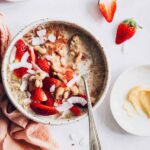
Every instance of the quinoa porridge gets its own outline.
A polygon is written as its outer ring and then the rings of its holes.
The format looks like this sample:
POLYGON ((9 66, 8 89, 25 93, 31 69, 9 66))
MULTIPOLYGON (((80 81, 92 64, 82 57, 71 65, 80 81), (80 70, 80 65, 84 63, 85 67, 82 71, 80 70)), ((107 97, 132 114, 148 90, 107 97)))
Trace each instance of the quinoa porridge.
POLYGON ((13 95, 18 103, 27 111, 43 116, 47 116, 55 118, 60 118, 62 119, 80 116, 86 112, 87 108, 87 104, 85 90, 83 82, 81 76, 83 72, 87 72, 88 84, 92 103, 94 106, 99 99, 105 87, 105 83, 107 79, 106 70, 107 65, 105 61, 101 56, 103 54, 99 49, 95 42, 83 32, 70 25, 53 22, 55 23, 49 23, 41 24, 35 27, 29 31, 21 38, 16 42, 10 56, 7 71, 9 86, 13 95))

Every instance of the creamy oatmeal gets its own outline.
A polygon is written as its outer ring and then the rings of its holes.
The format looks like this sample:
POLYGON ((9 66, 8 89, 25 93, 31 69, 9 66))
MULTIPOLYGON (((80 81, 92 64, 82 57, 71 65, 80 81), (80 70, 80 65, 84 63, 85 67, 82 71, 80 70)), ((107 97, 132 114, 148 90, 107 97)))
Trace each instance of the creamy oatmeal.
POLYGON ((88 72, 88 83, 92 102, 93 106, 97 101, 104 87, 105 81, 106 80, 105 73, 105 61, 101 59, 100 55, 102 55, 99 51, 97 46, 88 38, 81 32, 72 27, 65 25, 52 23, 50 24, 43 24, 38 26, 31 30, 27 33, 20 39, 16 43, 13 48, 10 57, 10 62, 8 66, 8 81, 13 95, 20 105, 25 109, 32 112, 40 115, 47 116, 65 118, 70 118, 73 116, 79 116, 86 112, 87 104, 85 90, 83 82, 81 78, 82 73, 88 72))

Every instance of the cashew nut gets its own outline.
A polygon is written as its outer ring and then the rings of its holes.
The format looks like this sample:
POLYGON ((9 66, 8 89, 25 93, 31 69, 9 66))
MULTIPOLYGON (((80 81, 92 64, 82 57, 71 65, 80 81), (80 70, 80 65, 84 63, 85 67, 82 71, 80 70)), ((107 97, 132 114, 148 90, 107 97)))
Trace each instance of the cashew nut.
POLYGON ((42 80, 48 75, 44 72, 37 72, 35 78, 38 80, 42 80))
POLYGON ((43 86, 41 85, 43 85, 41 80, 36 80, 35 83, 35 87, 38 87, 36 88, 41 87, 43 86))
POLYGON ((78 95, 79 94, 79 90, 77 86, 75 84, 71 89, 73 95, 78 95))
POLYGON ((70 93, 70 91, 65 91, 63 97, 65 99, 67 99, 69 97, 70 93))
POLYGON ((67 83, 67 79, 65 78, 63 74, 56 72, 52 73, 57 76, 59 79, 65 83, 67 83))
POLYGON ((60 99, 61 98, 63 94, 65 89, 62 87, 58 87, 57 91, 56 89, 56 93, 55 97, 56 99, 60 99))

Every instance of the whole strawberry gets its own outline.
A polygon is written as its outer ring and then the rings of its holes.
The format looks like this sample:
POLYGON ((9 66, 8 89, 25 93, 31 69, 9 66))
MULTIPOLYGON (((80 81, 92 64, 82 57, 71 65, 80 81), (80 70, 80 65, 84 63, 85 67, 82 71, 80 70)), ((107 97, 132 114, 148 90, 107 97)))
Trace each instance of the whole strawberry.
POLYGON ((128 40, 132 37, 134 37, 132 36, 136 33, 137 27, 138 27, 142 28, 141 27, 137 25, 136 21, 133 19, 127 19, 125 20, 121 23, 119 25, 117 31, 116 40, 116 44, 120 44, 128 40))

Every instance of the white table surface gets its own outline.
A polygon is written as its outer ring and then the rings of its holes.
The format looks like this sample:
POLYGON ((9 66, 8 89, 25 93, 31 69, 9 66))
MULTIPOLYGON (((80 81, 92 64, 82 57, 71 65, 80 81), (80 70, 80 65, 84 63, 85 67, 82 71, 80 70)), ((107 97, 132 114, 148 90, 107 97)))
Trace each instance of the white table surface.
MULTIPOLYGON (((101 43, 107 53, 111 69, 111 74, 112 78, 109 90, 107 95, 103 103, 95 112, 95 116, 103 150, 150 150, 150 137, 139 137, 131 135, 122 130, 116 122, 113 117, 110 110, 109 103, 109 97, 112 86, 117 77, 122 71, 131 66, 139 64, 150 64, 150 15, 150 0, 118 0, 118 8, 113 23, 109 24, 103 19, 97 7, 97 0, 24 0, 24 2, 14 3, 10 3, 0 0, 0 10, 6 14, 8 24, 14 36, 20 29, 31 22, 39 19, 48 17, 55 20, 59 19, 74 22, 82 26, 91 32, 101 43), (122 46, 117 46, 114 42, 115 38, 115 34, 118 23, 127 18, 132 18, 130 17, 134 17, 143 28, 142 30, 139 29, 134 38, 124 44, 124 53, 121 52, 122 46)), ((62 150, 88 150, 88 125, 87 118, 77 123, 65 126, 51 127, 51 130, 54 137, 60 144, 62 150), (69 140, 70 133, 75 134, 80 140, 83 136, 87 142, 81 146, 75 143, 75 146, 70 146, 73 142, 69 140)))

